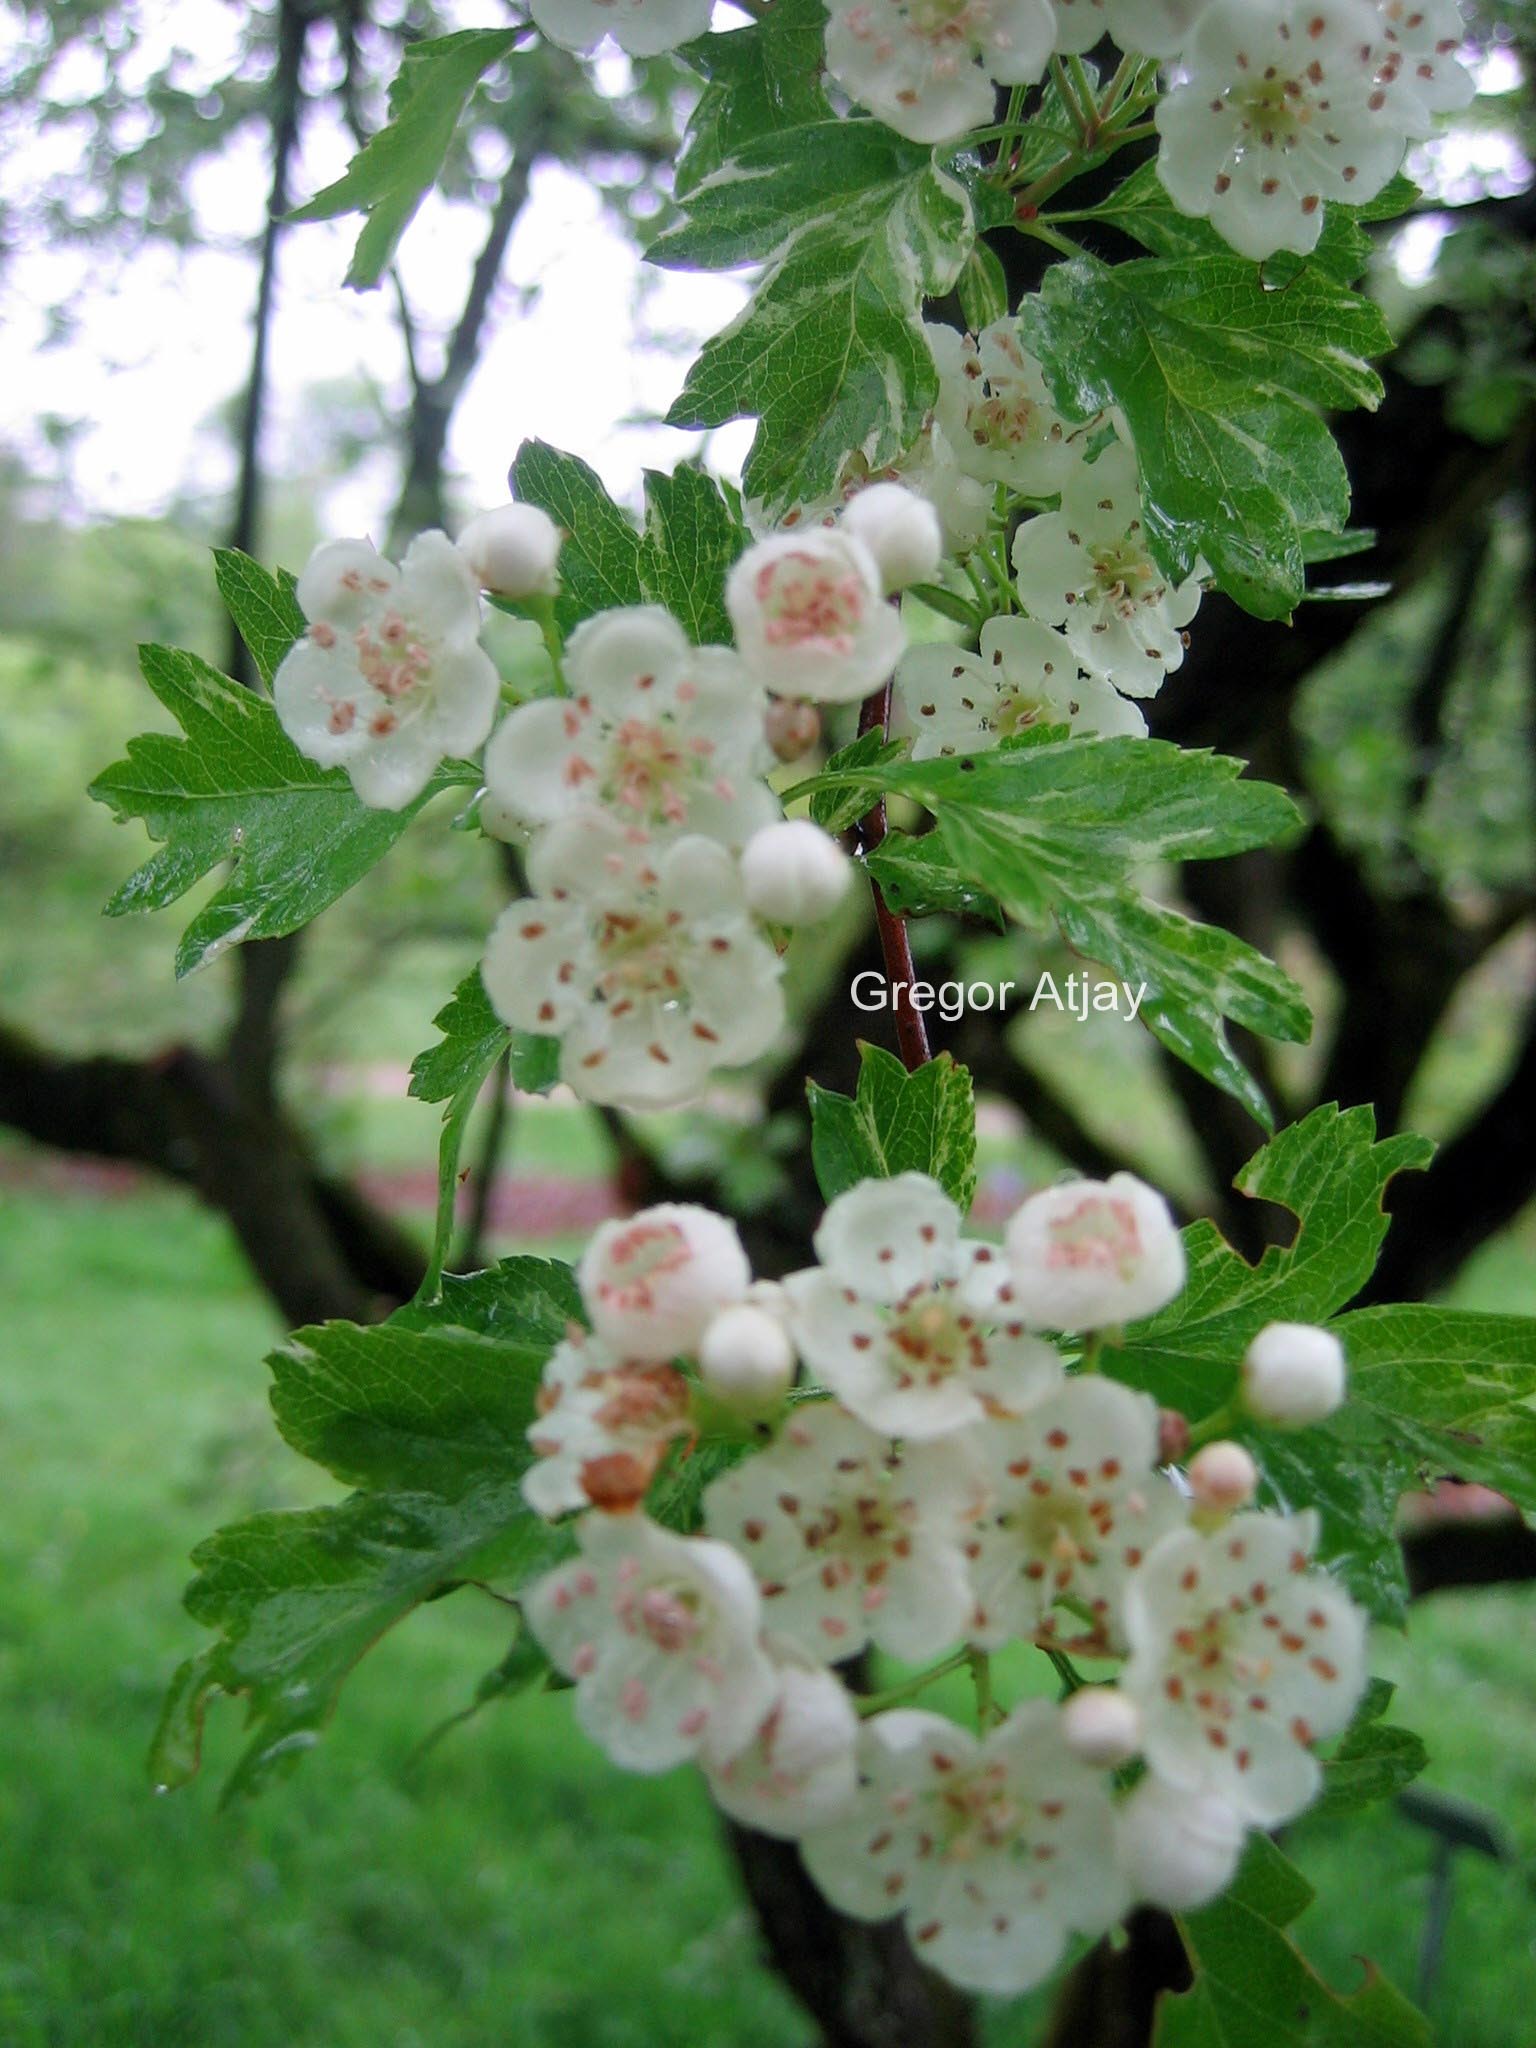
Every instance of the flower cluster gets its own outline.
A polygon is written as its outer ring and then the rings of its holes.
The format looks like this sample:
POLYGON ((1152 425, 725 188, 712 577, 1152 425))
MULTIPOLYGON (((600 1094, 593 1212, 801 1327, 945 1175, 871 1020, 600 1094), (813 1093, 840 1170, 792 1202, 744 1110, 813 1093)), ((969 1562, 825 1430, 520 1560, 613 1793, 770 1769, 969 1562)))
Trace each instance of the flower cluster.
POLYGON ((1162 182, 1180 211, 1206 217, 1238 252, 1261 260, 1284 248, 1305 254, 1316 245, 1327 199, 1361 204, 1376 196, 1400 168, 1409 141, 1426 136, 1434 115, 1464 106, 1473 94, 1472 76, 1458 60, 1464 33, 1456 0, 1148 0, 828 0, 827 69, 852 98, 904 136, 927 143, 954 141, 994 118, 994 87, 1038 80, 1052 56, 1077 56, 1110 36, 1127 53, 1169 61, 1174 83, 1157 108, 1162 182))
POLYGON ((297 588, 308 630, 282 662, 273 688, 279 719, 303 753, 325 766, 345 766, 363 803, 402 810, 426 794, 443 759, 483 753, 483 823, 524 845, 528 895, 507 907, 489 937, 481 967, 487 994, 509 1026, 560 1040, 562 1078, 587 1100, 634 1109, 665 1109, 698 1096, 715 1069, 745 1066, 768 1051, 783 1029, 781 932, 827 919, 843 898, 851 871, 839 845, 808 820, 785 820, 767 774, 817 733, 816 704, 855 701, 884 686, 907 642, 891 593, 936 573, 944 540, 930 504, 894 483, 869 488, 833 526, 767 538, 741 555, 725 590, 736 646, 693 646, 675 616, 655 605, 626 606, 584 618, 561 647, 554 629, 560 533, 538 508, 514 504, 470 522, 457 545, 435 531, 416 540, 398 569, 365 541, 330 542, 316 551, 297 588), (494 729, 503 687, 479 640, 482 588, 516 600, 542 620, 556 652, 552 692, 516 704, 494 729))
MULTIPOLYGON (((524 1592, 528 1625, 573 1688, 580 1722, 617 1764, 645 1772, 694 1761, 723 1809, 751 1827, 798 1842, 811 1878, 840 1910, 870 1921, 902 1915, 919 1954, 964 1986, 1012 1994, 1045 1978, 1075 1935, 1100 1936, 1139 1901, 1182 1910, 1215 1897, 1234 1876, 1247 1831, 1289 1820, 1319 1791, 1316 1744, 1346 1726, 1364 1686, 1364 1619, 1315 1558, 1317 1517, 1255 1508, 1260 1473, 1248 1449, 1217 1437, 1180 1469, 1168 1463, 1169 1421, 1145 1394, 1096 1369, 1124 1323, 1162 1311, 1185 1286, 1184 1245, 1162 1198, 1132 1175, 1051 1186, 1023 1203, 998 1246, 968 1237, 955 1203, 926 1175, 860 1182, 831 1202, 814 1237, 815 1264, 776 1285, 755 1282, 734 1227, 702 1208, 660 1206, 598 1232, 577 1275, 591 1330, 574 1330, 546 1366, 524 1488, 531 1507, 552 1518, 574 1510, 575 1554, 524 1592), (994 1701, 992 1651, 1038 1645, 1068 1682, 1063 1697, 994 1701), (931 1682, 968 1666, 976 1677, 975 1728, 919 1702, 931 1682), (1081 1685, 1073 1658, 1121 1659, 1115 1684, 1081 1685), (688 1486, 695 1436, 708 1429, 712 1479, 688 1486), (884 1693, 860 1653, 899 1660, 884 1693)), ((1234 1377, 1249 1427, 1305 1427, 1343 1399, 1343 1353, 1327 1330, 1274 1323, 1256 1335, 1234 1377)))

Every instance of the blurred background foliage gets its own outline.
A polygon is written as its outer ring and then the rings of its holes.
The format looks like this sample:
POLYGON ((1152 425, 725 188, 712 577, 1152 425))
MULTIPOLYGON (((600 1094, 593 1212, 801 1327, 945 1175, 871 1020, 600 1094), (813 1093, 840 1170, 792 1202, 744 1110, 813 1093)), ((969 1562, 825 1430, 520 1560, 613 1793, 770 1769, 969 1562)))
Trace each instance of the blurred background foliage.
MULTIPOLYGON (((510 2032, 536 2048, 808 2042, 806 2026, 766 1967, 703 1801, 689 1785, 621 1780, 573 1733, 563 1700, 497 1706, 421 1751, 502 1654, 495 1609, 429 1608, 358 1680, 322 1757, 255 1809, 217 1814, 208 1785, 153 1803, 141 1764, 164 1679, 195 1633, 175 1606, 188 1546, 218 1520, 319 1497, 268 1426, 260 1355, 302 1301, 378 1309, 409 1285, 431 1200, 435 1113, 404 1098, 405 1070, 508 890, 499 849, 435 815, 303 942, 228 959, 178 987, 164 924, 99 916, 139 849, 82 790, 156 711, 134 675, 133 644, 164 640, 230 661, 206 551, 231 537, 290 565, 339 523, 395 540, 483 503, 552 392, 512 388, 505 350, 536 330, 548 281, 532 232, 556 174, 595 195, 575 265, 622 271, 631 351, 656 397, 604 381, 604 306, 555 345, 591 410, 590 457, 633 499, 640 461, 690 459, 699 443, 654 425, 698 336, 729 313, 730 297, 660 301, 623 246, 666 205, 666 166, 689 91, 680 68, 527 55, 485 90, 390 290, 341 306, 345 230, 272 231, 266 204, 316 189, 375 124, 406 39, 503 18, 498 5, 65 1, 0 7, 0 293, 12 339, 0 482, 0 1409, 11 1477, 0 1572, 0 2039, 28 2048, 482 2043, 510 2032), (184 457, 164 488, 105 469, 102 442, 144 410, 145 363, 120 338, 171 317, 184 280, 188 326, 226 296, 241 347, 187 391, 200 416, 163 422, 184 457)), ((1276 629, 1212 601, 1153 721, 1167 736, 1238 752, 1303 796, 1313 827, 1298 847, 1164 880, 1169 891, 1278 954, 1314 996, 1319 1036, 1310 1049, 1247 1047, 1284 1117, 1336 1095, 1443 1141, 1437 1168, 1403 1195, 1382 1293, 1536 1313, 1536 357, 1536 139, 1529 91, 1536 7, 1507 0, 1476 10, 1484 90, 1465 120, 1409 165, 1426 198, 1381 239, 1374 282, 1401 341, 1382 414, 1344 432, 1374 550, 1317 572, 1341 591, 1276 629)), ((1525 2048, 1536 1989, 1536 1659, 1524 1534, 1493 1515, 1379 1657, 1435 1757, 1427 1782, 1496 1814, 1510 1860, 1460 1859, 1450 1936, 1429 2000, 1455 2048, 1525 2048)), ((869 937, 857 921, 793 963, 806 1053, 691 1114, 634 1127, 562 1104, 483 1105, 476 1157, 482 1244, 567 1250, 612 1206, 680 1192, 735 1209, 765 1265, 795 1261, 812 1211, 800 1077, 847 1086, 856 1028, 845 990, 869 937)), ((939 1032, 985 1089, 982 1228, 1060 1166, 1139 1166, 1256 1249, 1255 1222, 1226 1189, 1260 1134, 1132 1029, 1038 1015, 939 1032)), ((1433 1839, 1392 1810, 1355 1825, 1305 1824, 1293 1850, 1322 1893, 1302 1941, 1340 1982, 1361 1951, 1412 1984, 1430 1895, 1433 1839)), ((914 936, 933 974, 1020 980, 1079 965, 1035 943, 931 923, 914 936)), ((992 2048, 1032 2038, 1029 2006, 989 2016, 992 2048)), ((495 645, 510 673, 526 652, 510 623, 495 645)))

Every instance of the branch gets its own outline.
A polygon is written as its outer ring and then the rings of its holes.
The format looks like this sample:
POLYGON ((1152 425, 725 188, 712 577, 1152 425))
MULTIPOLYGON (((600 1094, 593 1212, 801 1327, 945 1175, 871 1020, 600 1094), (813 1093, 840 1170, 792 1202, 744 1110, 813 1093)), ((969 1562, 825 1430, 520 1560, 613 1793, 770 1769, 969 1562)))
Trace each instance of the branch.
POLYGON ((226 1066, 184 1046, 146 1062, 107 1055, 72 1059, 51 1054, 11 1028, 0 1025, 0 1123, 64 1152, 114 1159, 147 1168, 195 1191, 228 1218, 258 1278, 290 1326, 332 1318, 368 1320, 411 1294, 422 1269, 421 1254, 353 1192, 320 1176, 294 1131, 276 1111, 247 1097, 226 1066))
MULTIPOLYGON (((906 920, 891 911, 877 882, 871 876, 870 886, 900 1055, 909 1072, 927 1063, 932 1057, 924 1017, 913 1001, 913 984, 916 977, 906 920)), ((888 738, 892 707, 892 686, 889 680, 861 705, 858 735, 877 730, 888 738)), ((887 832, 886 803, 881 796, 856 826, 857 850, 866 855, 882 844, 887 832)))

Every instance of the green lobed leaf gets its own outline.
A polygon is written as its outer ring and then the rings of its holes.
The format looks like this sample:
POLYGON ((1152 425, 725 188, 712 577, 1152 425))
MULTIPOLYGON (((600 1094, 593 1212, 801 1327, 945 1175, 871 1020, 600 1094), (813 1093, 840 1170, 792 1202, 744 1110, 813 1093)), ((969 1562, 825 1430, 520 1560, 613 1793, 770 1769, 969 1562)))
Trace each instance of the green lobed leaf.
POLYGON ((367 215, 344 282, 355 289, 377 286, 393 259, 399 242, 438 175, 470 98, 484 73, 515 48, 520 30, 473 29, 409 44, 389 94, 389 123, 366 143, 342 176, 289 217, 294 222, 324 220, 360 210, 367 215))
POLYGON ((1084 419, 1111 405, 1124 411, 1141 465, 1149 540, 1168 575, 1183 578, 1204 558, 1222 589, 1261 618, 1286 618, 1305 590, 1302 534, 1343 529, 1349 512, 1349 486, 1341 455, 1320 412, 1378 404, 1383 388, 1368 360, 1391 346, 1380 310, 1319 264, 1305 267, 1281 289, 1268 289, 1255 266, 1231 254, 1192 254, 1106 266, 1086 257, 1057 265, 1021 310, 1027 342, 1041 361, 1055 401, 1069 417, 1084 419))
POLYGON ((839 754, 815 782, 825 794, 888 791, 912 798, 935 813, 935 844, 924 856, 930 889, 941 886, 940 849, 952 865, 942 884, 952 892, 968 884, 1001 902, 1013 916, 1037 929, 1055 922, 1067 941, 1132 984, 1148 986, 1141 1014, 1163 1044, 1241 1102, 1268 1129, 1271 1119, 1267 1100, 1225 1041, 1228 1018, 1279 1039, 1305 1041, 1311 1020, 1300 990, 1283 971, 1232 935, 1190 921, 1143 896, 1134 878, 1150 862, 1215 857, 1270 843, 1295 828, 1299 816, 1284 791, 1241 776, 1241 762, 1156 741, 1069 737, 1061 727, 1042 727, 987 754, 881 765, 839 754))
POLYGON ((809 790, 809 815, 823 830, 836 836, 851 829, 865 815, 882 791, 885 772, 891 764, 904 759, 908 750, 905 742, 889 740, 877 729, 871 729, 831 756, 822 772, 790 793, 809 790))
POLYGON ((214 549, 216 585, 264 684, 270 689, 278 667, 291 646, 305 633, 307 625, 295 596, 295 579, 286 570, 274 574, 239 549, 214 549))
POLYGON ((437 1308, 405 1310, 376 1327, 330 1324, 299 1332, 273 1358, 274 1404, 283 1433, 296 1448, 363 1488, 332 1507, 259 1515, 220 1531, 193 1554, 198 1573, 187 1593, 188 1610, 221 1638, 176 1674, 151 1762, 164 1783, 182 1780, 195 1769, 202 1716, 216 1694, 245 1695, 253 1732, 224 1793, 252 1792, 316 1744, 352 1668, 383 1634, 422 1602, 469 1578, 493 1578, 515 1589, 567 1550, 570 1538, 531 1514, 519 1484, 531 1456, 526 1438, 541 1367, 578 1307, 569 1272, 541 1260, 515 1259, 470 1281, 449 1281, 437 1308))
POLYGON ((595 472, 582 459, 534 440, 520 446, 510 474, 515 497, 543 508, 565 532, 555 619, 563 635, 600 610, 656 603, 674 613, 696 644, 729 644, 733 634, 724 603, 725 576, 749 540, 738 509, 717 481, 694 465, 683 465, 671 475, 648 471, 645 476, 645 519, 643 532, 609 496, 595 472))
MULTIPOLYGON (((1156 1316, 1130 1329, 1121 1347, 1106 1354, 1106 1370, 1197 1421, 1235 1398, 1241 1357, 1256 1333, 1271 1321, 1328 1322, 1370 1278, 1387 1225, 1382 1196, 1395 1173, 1427 1166, 1433 1147, 1409 1133, 1377 1142, 1372 1110, 1325 1105, 1275 1137, 1245 1166, 1235 1185, 1254 1199, 1278 1204, 1298 1219, 1294 1240, 1271 1248, 1252 1266, 1205 1220, 1184 1231, 1190 1273, 1183 1293, 1156 1316)), ((1267 1497, 1287 1507, 1317 1506, 1322 1520, 1321 1554, 1366 1607, 1382 1619, 1401 1620, 1407 1596, 1393 1532, 1394 1507, 1413 1469, 1364 1400, 1352 1398, 1333 1418, 1296 1433, 1262 1429, 1236 1417, 1229 1432, 1250 1445, 1264 1470, 1267 1497)), ((1339 1326, 1348 1351, 1350 1317, 1339 1326)))
POLYGON ((695 645, 731 645, 734 633, 724 604, 724 580, 751 537, 714 479, 695 465, 682 465, 669 476, 648 470, 645 477, 645 518, 640 569, 645 595, 677 616, 695 645))
POLYGON ((812 1156, 819 1187, 826 1202, 866 1178, 890 1177, 909 1171, 927 1174, 941 1185, 965 1214, 975 1196, 975 1111, 970 1073, 944 1053, 910 1074, 899 1059, 881 1048, 860 1043, 861 1068, 855 1097, 850 1098, 807 1082, 812 1124, 812 1156))
POLYGON ((167 907, 218 866, 229 863, 229 876, 188 925, 176 953, 178 977, 207 964, 234 943, 283 935, 302 927, 351 887, 387 853, 423 806, 442 789, 474 781, 474 770, 445 762, 419 798, 400 812, 372 809, 359 802, 343 770, 322 770, 303 756, 283 732, 270 701, 226 678, 195 654, 154 646, 139 649, 142 672, 151 690, 178 722, 185 737, 150 734, 129 741, 126 758, 95 779, 88 791, 121 821, 140 819, 160 848, 117 890, 105 909, 112 916, 167 907))
POLYGON ((432 1021, 443 1036, 440 1042, 416 1055, 411 1064, 408 1094, 427 1103, 445 1102, 466 1086, 484 1078, 501 1053, 511 1047, 513 1084, 526 1093, 545 1093, 558 1079, 558 1041, 508 1028, 494 1012, 478 967, 459 984, 449 1002, 432 1021))
POLYGON ((1393 1796, 1425 1769, 1429 1758, 1423 1742, 1411 1731, 1382 1721, 1396 1688, 1388 1681, 1372 1678, 1352 1722, 1323 1766, 1323 1792, 1311 1814, 1336 1816, 1353 1812, 1393 1796))
POLYGON ((610 498, 593 469, 580 459, 534 439, 520 445, 510 472, 514 497, 542 508, 565 533, 559 564, 561 588, 556 604, 556 619, 563 635, 584 619, 605 609, 642 603, 646 597, 640 569, 641 541, 633 523, 610 498))
POLYGON ((822 0, 776 0, 760 21, 736 32, 707 34, 675 53, 707 80, 688 122, 674 174, 674 192, 680 201, 745 146, 784 129, 819 121, 831 112, 821 86, 826 18, 822 0))
POLYGON ((1350 1364, 1350 1408, 1355 1429, 1400 1468, 1427 1483, 1449 1476, 1490 1486, 1527 1509, 1536 1509, 1536 1347, 1536 1318, 1451 1309, 1425 1303, 1365 1308, 1344 1314, 1334 1323, 1350 1364))
POLYGON ((959 876, 937 833, 920 837, 899 833, 889 833, 879 846, 863 857, 864 868, 879 885, 887 905, 903 916, 951 915, 977 919, 1003 931, 1007 923, 996 899, 959 876))
POLYGON ((1351 1995, 1342 1997, 1319 1978, 1284 1930, 1313 1898, 1310 1887, 1264 1836, 1254 1836, 1234 1886, 1217 1903, 1177 1919, 1194 1977, 1189 1990, 1160 1998, 1153 2037, 1154 2048, 1430 2048, 1431 2038, 1425 2018, 1367 1962, 1363 1986, 1351 1995))
POLYGON ((906 142, 878 122, 857 119, 816 122, 749 141, 688 193, 683 220, 663 233, 648 253, 658 264, 711 268, 764 260, 769 267, 744 313, 704 347, 667 419, 670 425, 707 428, 749 414, 760 420, 743 483, 772 516, 830 493, 853 454, 878 467, 900 456, 917 437, 937 393, 937 374, 921 325, 922 301, 952 288, 975 240, 974 208, 966 183, 936 162, 933 152, 906 142))

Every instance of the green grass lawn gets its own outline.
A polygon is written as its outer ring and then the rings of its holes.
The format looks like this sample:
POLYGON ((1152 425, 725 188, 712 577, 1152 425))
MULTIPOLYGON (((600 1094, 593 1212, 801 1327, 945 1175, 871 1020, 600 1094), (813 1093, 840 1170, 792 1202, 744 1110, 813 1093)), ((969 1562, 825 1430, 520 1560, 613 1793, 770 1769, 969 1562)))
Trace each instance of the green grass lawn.
MULTIPOLYGON (((807 2048, 810 2031, 764 1969, 696 1782, 622 1778, 576 1735, 562 1697, 494 1706, 413 1766, 419 1738, 463 1703, 503 1648, 498 1612, 464 1594, 425 1611, 382 1645, 353 1683, 331 1735, 295 1776, 251 1805, 220 1813, 215 1791, 239 1737, 232 1705, 214 1718, 203 1779, 156 1799, 143 1764, 164 1678, 199 1636, 177 1605, 188 1549, 219 1520, 326 1497, 329 1483, 287 1454, 267 1419, 262 1352, 278 1333, 218 1223, 181 1198, 156 1192, 118 1201, 29 1193, 0 1196, 0 1424, 8 1494, 0 1532, 0 2034, 11 2048, 485 2048, 807 2048)), ((1401 1681, 1400 1717, 1422 1729, 1437 1757, 1430 1780, 1500 1814, 1530 1866, 1536 1852, 1536 1635, 1528 1596, 1500 1593, 1441 1599, 1418 1610, 1409 1640, 1382 1643, 1377 1666, 1401 1681)), ((1303 1933, 1336 1982, 1357 1982, 1359 1952, 1409 1981, 1427 1882, 1428 1843, 1391 1812, 1347 1828, 1301 1828, 1293 1849, 1322 1892, 1303 1933)), ((1532 1901, 1526 1875, 1464 1861, 1438 2005, 1454 2048, 1528 2048, 1536 1991, 1532 1901)), ((992 2048, 1022 2048, 1033 2032, 1029 2007, 993 2014, 992 2048)), ((1494 1255, 1483 1291, 1514 1307, 1520 1264, 1494 1255)))

